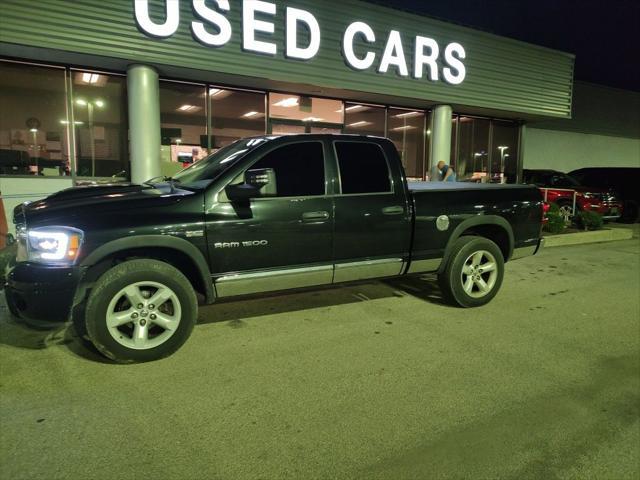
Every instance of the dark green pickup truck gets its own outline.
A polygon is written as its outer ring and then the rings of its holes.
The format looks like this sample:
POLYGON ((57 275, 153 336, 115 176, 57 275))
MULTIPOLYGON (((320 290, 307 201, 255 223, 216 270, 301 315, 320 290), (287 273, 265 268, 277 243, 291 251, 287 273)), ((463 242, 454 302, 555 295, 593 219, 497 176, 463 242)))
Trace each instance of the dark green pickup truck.
POLYGON ((179 173, 175 178, 141 184, 118 184, 70 188, 33 203, 20 205, 14 212, 18 245, 17 259, 7 268, 5 292, 12 314, 27 319, 70 320, 106 356, 118 362, 148 361, 172 354, 187 340, 196 322, 198 302, 211 303, 219 298, 369 279, 437 272, 444 295, 460 307, 474 307, 490 302, 502 284, 505 261, 536 253, 541 246, 542 197, 536 187, 516 185, 486 185, 466 183, 407 183, 401 162, 393 143, 384 138, 344 135, 260 136, 237 141, 179 173))

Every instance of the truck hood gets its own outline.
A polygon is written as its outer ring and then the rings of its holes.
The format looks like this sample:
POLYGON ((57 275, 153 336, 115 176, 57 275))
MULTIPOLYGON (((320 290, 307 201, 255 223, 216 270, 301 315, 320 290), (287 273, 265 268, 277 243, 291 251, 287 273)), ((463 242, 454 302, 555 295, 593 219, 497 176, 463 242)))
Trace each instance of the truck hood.
POLYGON ((48 225, 72 225, 74 218, 99 215, 103 213, 120 210, 127 211, 134 209, 162 206, 177 202, 186 197, 193 196, 195 192, 182 189, 177 186, 173 187, 167 183, 160 183, 152 186, 127 183, 92 185, 69 188, 53 194, 39 201, 23 204, 17 207, 15 211, 16 217, 22 215, 29 226, 48 225))

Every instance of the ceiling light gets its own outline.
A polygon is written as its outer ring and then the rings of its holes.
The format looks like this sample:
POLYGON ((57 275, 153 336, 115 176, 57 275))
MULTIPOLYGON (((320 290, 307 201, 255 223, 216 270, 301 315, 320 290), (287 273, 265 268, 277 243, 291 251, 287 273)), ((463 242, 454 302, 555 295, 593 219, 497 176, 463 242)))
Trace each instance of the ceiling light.
POLYGON ((30 132, 35 133, 39 132, 38 131, 38 129, 36 128, 32 128, 31 127, 30 132))
POLYGON ((363 121, 359 121, 351 124, 346 125, 349 127, 358 127, 367 125, 371 124, 371 122, 363 121))
POLYGON ((93 84, 98 83, 100 79, 100 75, 95 73, 92 73, 86 72, 82 74, 82 81, 85 83, 93 84))
POLYGON ((104 107, 104 101, 103 101, 99 99, 94 102, 96 106, 100 108, 104 107))
POLYGON ((287 108, 297 106, 299 105, 299 98, 297 97, 290 97, 279 101, 273 104, 275 106, 283 107, 287 108))
POLYGON ((76 104, 80 105, 81 106, 86 106, 87 104, 86 100, 80 98, 76 100, 76 104))
POLYGON ((322 118, 314 117, 310 116, 312 117, 307 117, 302 119, 302 121, 307 122, 319 122, 323 120, 322 118))
POLYGON ((222 89, 212 88, 209 91, 209 95, 211 96, 215 96, 221 93, 222 93, 223 90, 222 89))
POLYGON ((345 108, 345 111, 351 111, 368 109, 370 107, 368 107, 361 105, 353 105, 345 108))
POLYGON ((390 129, 393 131, 400 131, 413 129, 417 128, 415 126, 407 125, 406 126, 402 126, 390 129))
POLYGON ((420 116, 422 115, 422 112, 412 111, 411 112, 407 112, 400 114, 395 115, 396 118, 407 118, 411 117, 420 116))
POLYGON ((195 106, 186 104, 179 107, 178 110, 183 111, 187 111, 191 110, 196 107, 195 106))
POLYGON ((260 115, 260 113, 256 111, 251 111, 249 112, 248 112, 243 115, 242 116, 246 118, 250 118, 256 116, 256 115, 260 115))

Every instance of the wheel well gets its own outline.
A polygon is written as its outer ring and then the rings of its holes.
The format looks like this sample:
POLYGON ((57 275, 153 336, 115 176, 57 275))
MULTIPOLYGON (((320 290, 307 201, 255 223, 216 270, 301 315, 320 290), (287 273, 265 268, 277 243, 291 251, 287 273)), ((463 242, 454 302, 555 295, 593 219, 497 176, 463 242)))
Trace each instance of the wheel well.
POLYGON ((480 225, 472 227, 464 231, 461 236, 468 236, 472 235, 486 238, 494 242, 500 248, 505 262, 509 259, 511 247, 509 235, 503 227, 496 225, 488 225, 480 225))
POLYGON ((93 283, 105 272, 114 266, 128 260, 144 258, 147 259, 153 259, 167 263, 181 271, 189 281, 196 292, 206 297, 207 291, 204 281, 196 264, 187 254, 175 249, 163 247, 146 247, 140 248, 128 249, 116 252, 108 256, 89 268, 84 278, 86 282, 93 283))

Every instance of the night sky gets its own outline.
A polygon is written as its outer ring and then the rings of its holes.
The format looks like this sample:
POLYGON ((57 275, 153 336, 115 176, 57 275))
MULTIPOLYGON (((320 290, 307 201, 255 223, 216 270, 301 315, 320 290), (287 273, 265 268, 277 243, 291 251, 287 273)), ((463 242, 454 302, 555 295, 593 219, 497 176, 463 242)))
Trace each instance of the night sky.
POLYGON ((640 91, 640 0, 394 0, 380 1, 372 0, 376 3, 413 12, 524 41, 576 54, 575 79, 609 86, 640 91))

